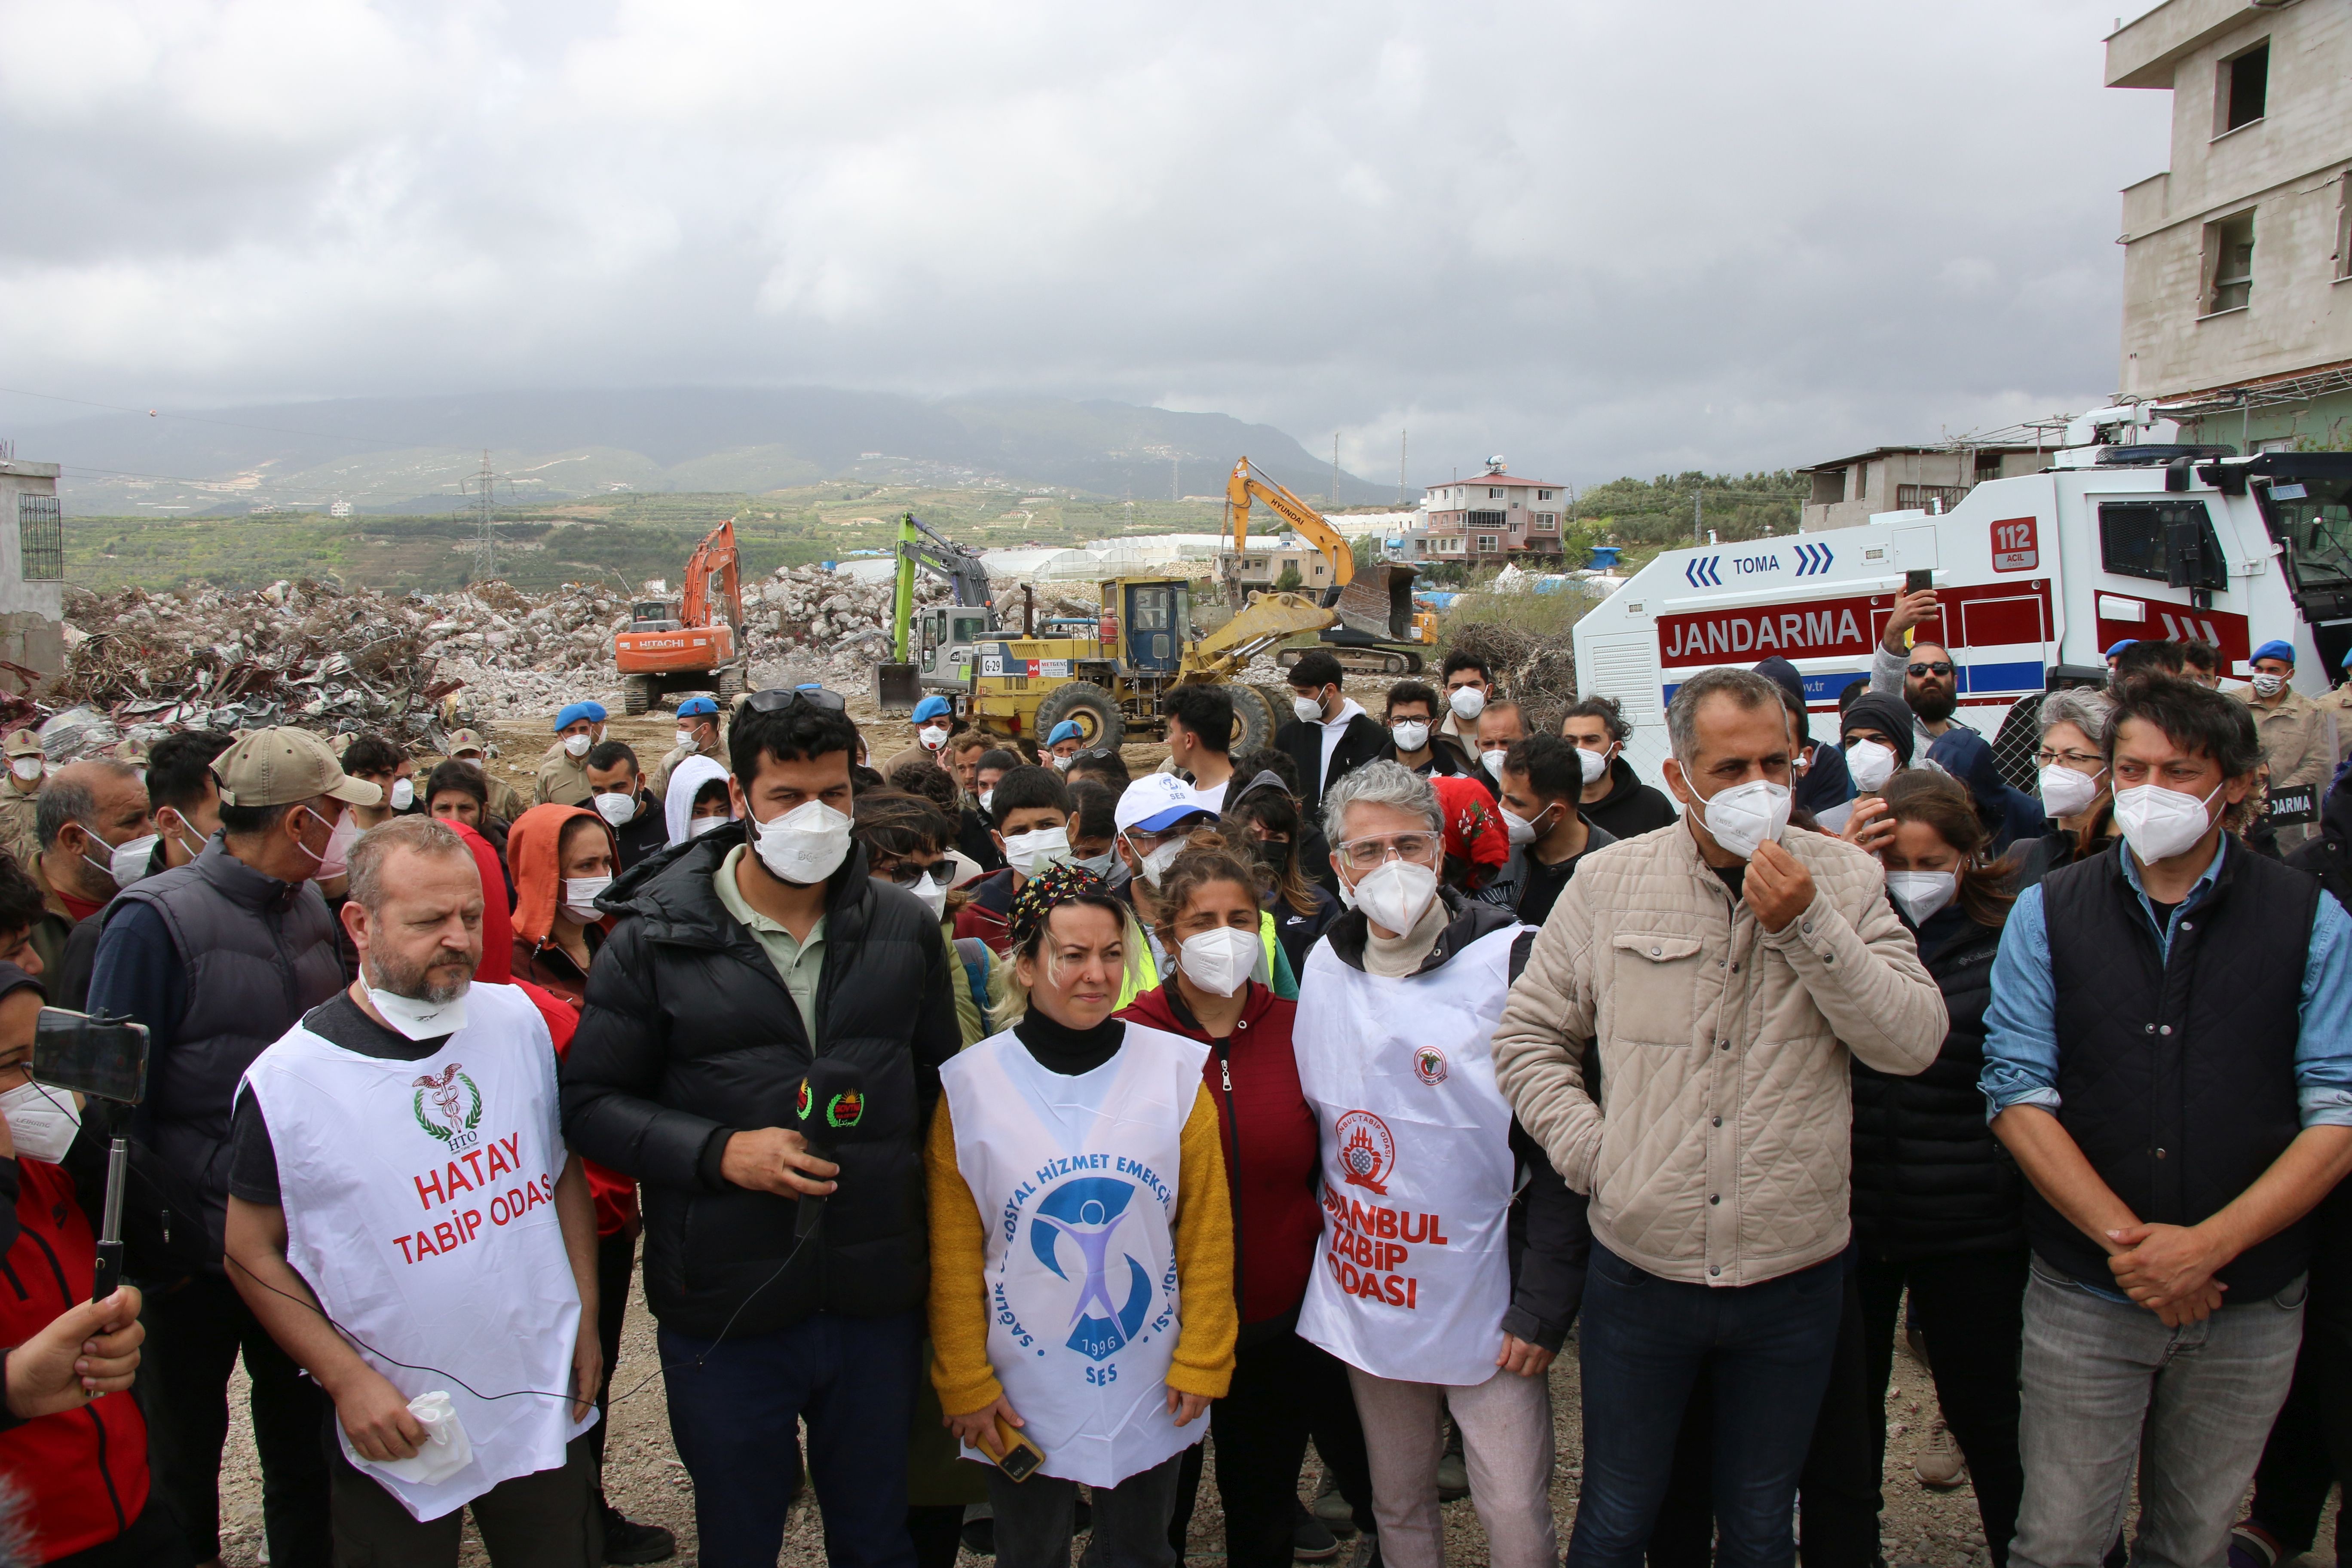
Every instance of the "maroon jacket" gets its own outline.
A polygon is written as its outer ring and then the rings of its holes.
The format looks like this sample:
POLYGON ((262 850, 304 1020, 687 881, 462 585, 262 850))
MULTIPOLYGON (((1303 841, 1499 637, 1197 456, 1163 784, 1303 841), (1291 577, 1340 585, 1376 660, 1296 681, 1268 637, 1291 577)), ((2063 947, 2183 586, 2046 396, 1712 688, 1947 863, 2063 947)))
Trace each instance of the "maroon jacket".
POLYGON ((1292 1038, 1296 1005, 1252 981, 1243 1014, 1229 1040, 1213 1040, 1186 1008, 1172 979, 1139 997, 1118 1016, 1210 1045, 1203 1079, 1218 1108, 1233 1206, 1236 1298, 1246 1343, 1255 1326, 1286 1331, 1296 1319, 1315 1258, 1323 1225, 1316 1187, 1319 1169, 1318 1121, 1300 1088, 1292 1038))
MULTIPOLYGON (((105 1395, 87 1405, 21 1422, 0 1411, 0 1475, 16 1479, 26 1508, 19 1525, 29 1531, 32 1562, 46 1563, 114 1541, 138 1520, 148 1500, 149 1481, 144 1420, 131 1393, 105 1395)), ((0 1161, 0 1345, 20 1345, 72 1305, 89 1300, 96 1258, 93 1233, 78 1199, 74 1182, 58 1166, 27 1159, 0 1161)))

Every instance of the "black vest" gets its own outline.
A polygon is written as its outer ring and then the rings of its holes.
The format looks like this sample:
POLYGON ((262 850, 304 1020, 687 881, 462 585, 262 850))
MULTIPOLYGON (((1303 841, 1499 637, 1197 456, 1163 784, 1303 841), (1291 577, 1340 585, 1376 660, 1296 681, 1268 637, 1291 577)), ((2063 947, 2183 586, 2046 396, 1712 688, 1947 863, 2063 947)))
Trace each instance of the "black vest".
MULTIPOLYGON (((2256 1181, 2300 1133, 2294 1056, 2299 1035, 2302 983, 2319 887, 2313 879, 2231 843, 2210 893, 2177 920, 2168 962, 2125 870, 2123 851, 2097 856, 2053 872, 2042 884, 2054 991, 2061 1122, 2107 1186, 2144 1222, 2192 1226, 2212 1215, 2256 1181)), ((2278 1292, 2307 1267, 2307 1230, 2299 1223, 2243 1253, 2218 1275, 2239 1303, 2278 1292)), ((2076 1279, 2113 1289, 2105 1251, 2029 1187, 2027 1226, 2035 1251, 2076 1279)))

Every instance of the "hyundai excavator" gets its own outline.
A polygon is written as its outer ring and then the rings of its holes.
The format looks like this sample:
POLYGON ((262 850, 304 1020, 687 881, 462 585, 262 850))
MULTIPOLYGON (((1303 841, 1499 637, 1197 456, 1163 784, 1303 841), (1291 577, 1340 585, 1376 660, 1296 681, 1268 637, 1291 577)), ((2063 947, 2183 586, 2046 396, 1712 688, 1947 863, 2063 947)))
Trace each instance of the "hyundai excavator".
POLYGON ((614 634, 614 658, 622 681, 625 712, 645 713, 668 694, 685 691, 712 691, 723 708, 745 689, 748 660, 743 650, 740 561, 731 517, 709 533, 695 549, 686 567, 681 601, 646 600, 633 604, 629 629, 614 634))
MULTIPOLYGON (((1338 623, 1320 632, 1319 639, 1349 672, 1393 675, 1417 674, 1423 667, 1422 650, 1435 646, 1435 616, 1417 609, 1412 598, 1412 568, 1383 562, 1376 568, 1378 581, 1358 584, 1352 544, 1301 498, 1256 468, 1245 455, 1237 461, 1228 479, 1223 533, 1231 537, 1223 572, 1229 595, 1237 607, 1244 601, 1240 577, 1253 502, 1263 504, 1327 558, 1332 580, 1320 597, 1321 606, 1334 610, 1338 623)), ((1288 647, 1276 656, 1280 664, 1291 666, 1306 649, 1288 647)))

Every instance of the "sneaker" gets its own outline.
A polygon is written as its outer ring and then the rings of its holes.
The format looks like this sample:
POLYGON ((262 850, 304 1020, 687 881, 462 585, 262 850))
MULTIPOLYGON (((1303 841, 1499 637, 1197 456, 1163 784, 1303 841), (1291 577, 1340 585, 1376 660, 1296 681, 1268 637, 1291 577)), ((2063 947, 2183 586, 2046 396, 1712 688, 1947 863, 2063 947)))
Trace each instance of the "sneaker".
POLYGON ((1450 1449, 1442 1455, 1436 1469, 1436 1479, 1441 1502, 1451 1501, 1467 1496, 1469 1492, 1465 1460, 1459 1449, 1450 1449))
POLYGON ((608 1503, 604 1507, 604 1563, 611 1564, 646 1564, 667 1561, 676 1554, 677 1548, 673 1531, 660 1526, 631 1521, 608 1503))
POLYGON ((2231 1533, 2228 1553, 2228 1568, 2274 1568, 2282 1555, 2281 1543, 2265 1530, 2249 1520, 2233 1528, 2231 1533))
POLYGON ((1356 1534, 1353 1507, 1339 1491, 1335 1479, 1327 1472, 1310 1506, 1313 1514, 1343 1541, 1356 1534))
POLYGON ((1966 1461, 1945 1423, 1937 1418, 1913 1462, 1915 1474, 1920 1484, 1932 1489, 1950 1489, 1959 1485, 1966 1475, 1966 1461))
POLYGON ((993 1520, 992 1516, 967 1520, 961 1529, 961 1543, 964 1551, 980 1557, 992 1557, 994 1553, 993 1531, 993 1520))
POLYGON ((1338 1557, 1342 1550, 1340 1542, 1332 1530, 1303 1505, 1297 1505, 1293 1531, 1293 1559, 1304 1563, 1323 1563, 1338 1557))

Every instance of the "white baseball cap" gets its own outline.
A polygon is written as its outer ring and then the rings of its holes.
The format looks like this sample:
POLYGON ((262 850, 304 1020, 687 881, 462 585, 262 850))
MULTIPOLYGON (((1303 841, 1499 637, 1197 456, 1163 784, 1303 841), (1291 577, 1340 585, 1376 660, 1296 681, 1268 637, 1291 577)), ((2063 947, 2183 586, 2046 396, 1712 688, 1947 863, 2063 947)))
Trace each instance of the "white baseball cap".
POLYGON ((1151 773, 1134 780, 1121 795, 1115 809, 1115 825, 1121 833, 1133 828, 1154 833, 1162 832, 1194 816, 1217 814, 1189 786, 1173 773, 1151 773))

